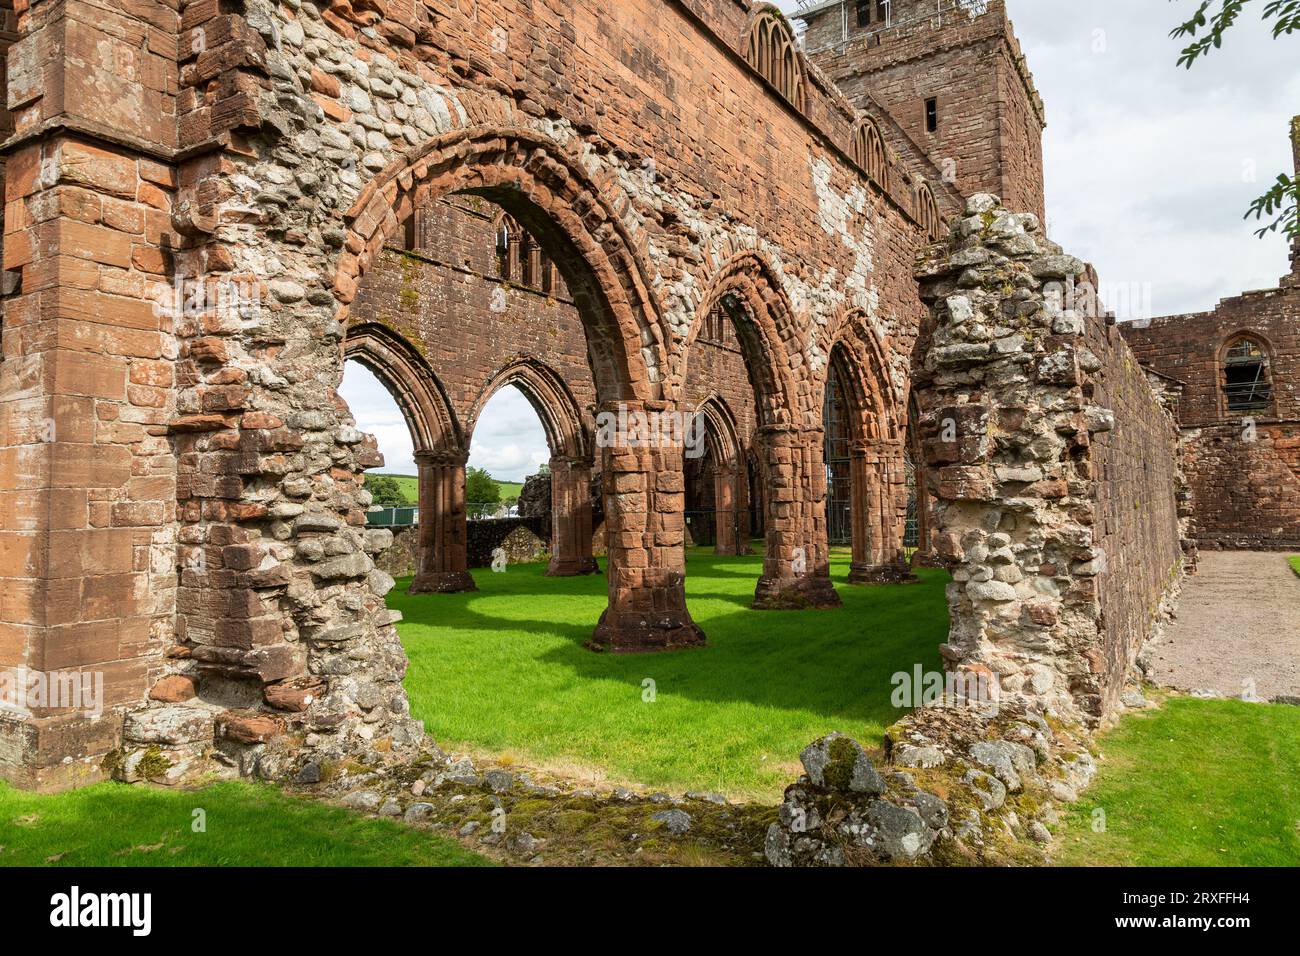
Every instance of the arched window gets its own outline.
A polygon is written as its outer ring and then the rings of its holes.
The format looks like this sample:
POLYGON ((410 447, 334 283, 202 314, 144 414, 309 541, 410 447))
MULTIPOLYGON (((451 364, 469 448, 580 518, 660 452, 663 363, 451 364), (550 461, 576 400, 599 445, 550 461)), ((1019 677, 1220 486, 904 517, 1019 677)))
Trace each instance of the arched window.
POLYGON ((851 157, 868 175, 872 180, 885 189, 889 189, 888 174, 888 158, 886 148, 878 127, 874 121, 865 117, 856 128, 851 146, 851 157))
POLYGON ((803 79, 797 49, 791 32, 784 18, 776 10, 763 10, 755 20, 750 32, 746 52, 746 60, 800 111, 804 110, 803 79))
POLYGON ((1222 381, 1227 410, 1231 412, 1257 412, 1272 409, 1273 401, 1268 353, 1262 342, 1250 336, 1240 335, 1231 340, 1224 351, 1222 381))
POLYGON ((917 218, 928 239, 932 242, 936 242, 943 238, 944 229, 945 225, 932 191, 927 183, 921 182, 917 190, 917 218))
POLYGON ((512 277, 511 246, 512 237, 508 221, 504 216, 497 229, 496 244, 496 251, 498 274, 501 279, 509 281, 512 277))

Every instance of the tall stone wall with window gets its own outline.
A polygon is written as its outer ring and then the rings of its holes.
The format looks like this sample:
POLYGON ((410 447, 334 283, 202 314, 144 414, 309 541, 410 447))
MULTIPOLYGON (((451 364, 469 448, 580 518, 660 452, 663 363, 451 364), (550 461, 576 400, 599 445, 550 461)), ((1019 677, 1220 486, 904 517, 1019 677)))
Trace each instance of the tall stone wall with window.
POLYGON ((1201 547, 1237 549, 1294 549, 1300 546, 1300 284, 1300 270, 1276 289, 1253 292, 1223 300, 1214 311, 1157 318, 1142 327, 1130 323, 1121 327, 1139 362, 1184 384, 1178 419, 1188 445, 1186 459, 1192 506, 1192 533, 1201 547), (1227 353, 1234 343, 1247 342, 1259 351, 1262 388, 1246 391, 1227 387, 1227 353))
POLYGON ((1094 278, 1084 264, 1044 238, 1036 216, 1010 213, 992 196, 976 195, 947 244, 933 247, 919 268, 923 299, 931 305, 933 330, 917 381, 922 407, 920 428, 935 498, 936 550, 954 571, 948 594, 953 626, 944 654, 950 669, 994 676, 1004 697, 1020 698, 1097 723, 1113 714, 1137 652, 1160 622, 1179 581, 1182 564, 1176 425, 1112 321, 1074 293, 1094 278))

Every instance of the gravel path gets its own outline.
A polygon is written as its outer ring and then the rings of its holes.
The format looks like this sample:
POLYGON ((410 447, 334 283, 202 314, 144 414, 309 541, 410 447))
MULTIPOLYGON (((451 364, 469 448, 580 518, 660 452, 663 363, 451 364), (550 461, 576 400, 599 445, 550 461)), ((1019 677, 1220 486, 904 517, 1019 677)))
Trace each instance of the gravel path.
POLYGON ((1150 649, 1151 673, 1156 683, 1185 691, 1210 690, 1227 697, 1240 697, 1253 680, 1256 697, 1268 700, 1278 696, 1300 696, 1300 580, 1289 567, 1286 554, 1275 552, 1209 552, 1201 553, 1199 573, 1186 580, 1177 611, 1178 616, 1167 637, 1150 649))

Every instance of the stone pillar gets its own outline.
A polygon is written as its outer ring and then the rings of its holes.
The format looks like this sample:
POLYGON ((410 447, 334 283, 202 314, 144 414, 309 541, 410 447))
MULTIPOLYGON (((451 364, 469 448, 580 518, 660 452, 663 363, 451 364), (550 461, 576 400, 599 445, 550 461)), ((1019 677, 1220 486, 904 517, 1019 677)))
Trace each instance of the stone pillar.
POLYGON ((753 606, 758 609, 794 609, 839 607, 841 602, 830 580, 825 506, 826 481, 822 430, 818 429, 800 429, 788 426, 764 426, 761 445, 767 457, 765 476, 767 491, 766 553, 763 574, 758 583, 753 606))
POLYGON ((903 556, 903 538, 906 502, 905 477, 901 463, 901 450, 891 445, 856 443, 851 452, 851 475, 852 561, 849 578, 850 584, 908 583, 916 580, 903 556))
POLYGON ((738 472, 734 465, 718 463, 715 469, 714 479, 715 525, 715 555, 733 556, 744 553, 740 548, 740 513, 737 503, 738 472))
POLYGON ((467 568, 467 519, 465 493, 465 469, 467 456, 460 452, 417 452, 419 504, 417 571, 408 594, 451 593, 477 590, 476 586, 467 568))
POLYGON ((591 503, 591 481, 592 463, 590 459, 555 456, 550 461, 552 509, 552 553, 547 572, 547 576, 577 576, 597 573, 599 568, 592 554, 593 518, 591 503))
POLYGON ((704 635, 690 617, 685 601, 684 505, 685 501, 682 453, 681 447, 605 447, 602 452, 603 488, 608 547, 608 571, 609 603, 588 646, 593 649, 618 653, 662 651, 704 645, 704 635))
POLYGON ((934 549, 930 510, 931 506, 930 496, 926 480, 926 471, 919 456, 914 461, 915 488, 918 535, 918 548, 911 562, 911 567, 936 567, 937 558, 934 549))

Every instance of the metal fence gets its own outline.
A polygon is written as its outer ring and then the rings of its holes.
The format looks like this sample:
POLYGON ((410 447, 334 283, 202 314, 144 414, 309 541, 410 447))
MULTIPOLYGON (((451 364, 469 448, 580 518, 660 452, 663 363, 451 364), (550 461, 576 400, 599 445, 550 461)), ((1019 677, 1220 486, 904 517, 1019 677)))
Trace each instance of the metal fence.
MULTIPOLYGON (((371 527, 388 527, 397 528, 413 526, 419 524, 419 508, 414 505, 381 505, 372 506, 367 515, 367 525, 371 527)), ((517 507, 508 507, 499 503, 467 503, 466 508, 467 519, 472 520, 511 517, 517 516, 517 507)))
POLYGON ((372 507, 367 516, 367 526, 372 527, 383 527, 394 528, 409 527, 418 524, 419 509, 414 506, 403 505, 399 506, 382 506, 372 507))

